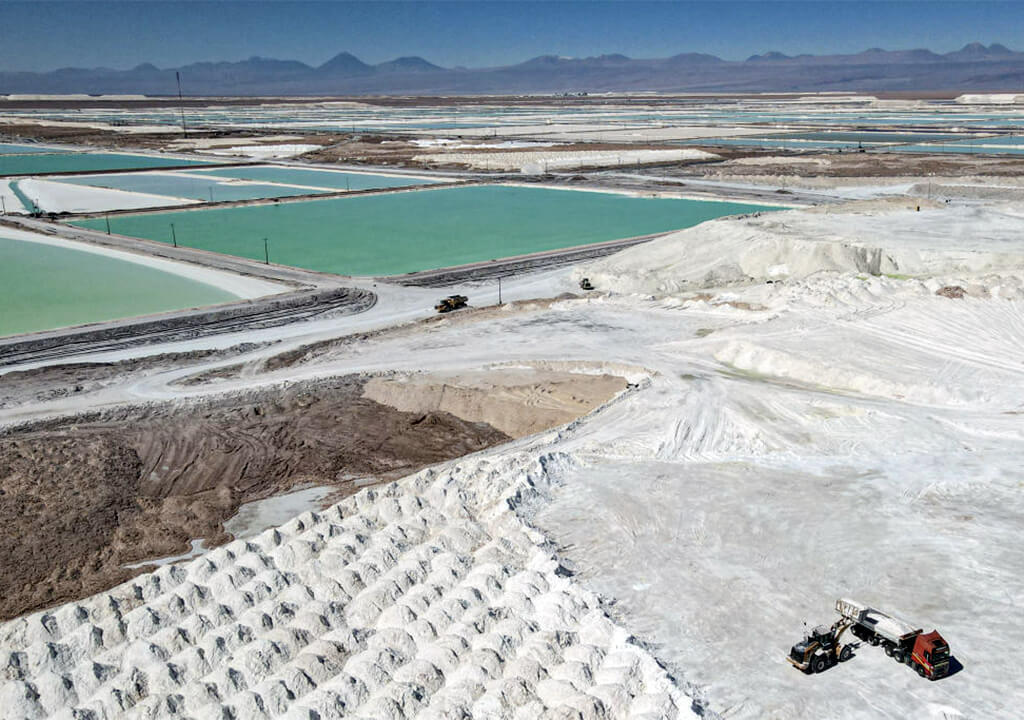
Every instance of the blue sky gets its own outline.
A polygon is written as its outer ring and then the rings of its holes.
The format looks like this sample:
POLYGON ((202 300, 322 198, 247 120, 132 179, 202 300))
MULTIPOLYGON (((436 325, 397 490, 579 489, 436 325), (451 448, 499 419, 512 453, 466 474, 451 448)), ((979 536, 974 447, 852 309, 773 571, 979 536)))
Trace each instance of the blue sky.
POLYGON ((973 41, 1000 42, 1015 50, 1024 49, 1024 4, 1013 0, 990 2, 887 2, 879 0, 829 2, 769 0, 758 2, 643 2, 554 2, 339 2, 198 2, 14 2, 0 0, 0 70, 50 70, 64 66, 129 68, 146 61, 166 68, 198 61, 239 60, 255 55, 298 60, 317 66, 344 49, 373 64, 402 55, 420 55, 439 65, 479 67, 516 63, 541 54, 579 56, 618 52, 634 57, 663 57, 682 52, 707 52, 730 60, 769 50, 812 54, 856 52, 871 47, 898 49, 925 47, 943 53, 973 41))

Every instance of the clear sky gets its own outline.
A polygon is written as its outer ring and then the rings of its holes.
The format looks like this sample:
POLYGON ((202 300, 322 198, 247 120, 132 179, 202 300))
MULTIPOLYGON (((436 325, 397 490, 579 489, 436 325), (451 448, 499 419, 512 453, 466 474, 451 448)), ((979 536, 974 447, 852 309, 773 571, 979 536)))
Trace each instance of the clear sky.
POLYGON ((482 67, 516 63, 544 53, 576 57, 618 52, 633 57, 665 57, 682 52, 704 52, 735 60, 772 49, 788 54, 857 52, 866 48, 905 49, 924 47, 943 53, 973 41, 999 42, 1015 50, 1024 49, 1024 3, 1015 0, 964 2, 849 0, 834 2, 767 0, 760 2, 646 2, 642 1, 508 2, 451 1, 447 2, 248 2, 227 0, 220 2, 15 2, 0 0, 0 70, 46 71, 66 66, 128 68, 147 61, 167 68, 198 61, 239 60, 256 55, 321 64, 340 51, 349 51, 366 62, 376 63, 402 55, 419 55, 441 66, 482 67))

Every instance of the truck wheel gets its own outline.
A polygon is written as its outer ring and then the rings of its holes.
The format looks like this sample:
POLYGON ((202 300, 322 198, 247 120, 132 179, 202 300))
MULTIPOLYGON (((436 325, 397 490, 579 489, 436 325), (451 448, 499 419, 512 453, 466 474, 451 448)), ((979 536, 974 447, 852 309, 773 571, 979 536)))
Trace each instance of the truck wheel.
POLYGON ((852 650, 851 646, 847 645, 841 649, 839 656, 839 661, 844 662, 848 661, 852 656, 852 650))
POLYGON ((815 673, 821 673, 827 669, 828 665, 826 658, 819 656, 814 659, 812 667, 813 667, 815 673))
POLYGON ((878 646, 880 643, 880 638, 876 635, 872 635, 874 636, 869 637, 868 641, 870 645, 874 646, 878 646))
POLYGON ((892 644, 888 643, 886 643, 884 647, 884 651, 887 656, 892 657, 893 655, 893 651, 894 649, 892 644))
POLYGON ((922 677, 925 677, 926 673, 925 668, 919 664, 915 664, 915 669, 918 675, 922 677))
POLYGON ((899 648, 895 648, 892 653, 892 656, 897 662, 902 664, 905 660, 903 650, 899 648))

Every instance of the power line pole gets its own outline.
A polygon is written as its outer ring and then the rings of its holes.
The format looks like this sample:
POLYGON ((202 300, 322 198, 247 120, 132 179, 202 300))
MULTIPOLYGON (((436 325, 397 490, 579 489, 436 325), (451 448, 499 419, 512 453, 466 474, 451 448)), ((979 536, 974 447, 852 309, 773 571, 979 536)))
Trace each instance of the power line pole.
POLYGON ((498 278, 498 304, 501 305, 502 303, 502 286, 501 282, 502 278, 499 274, 498 278))
POLYGON ((268 239, 264 237, 265 255, 265 264, 269 265, 269 260, 268 239))
POLYGON ((172 239, 173 245, 176 249, 177 248, 176 237, 175 228, 173 223, 171 223, 170 226, 172 234, 172 239))
POLYGON ((180 72, 176 72, 176 78, 178 91, 181 121, 183 132, 183 137, 187 139, 187 131, 185 119, 183 100, 180 78, 180 72))

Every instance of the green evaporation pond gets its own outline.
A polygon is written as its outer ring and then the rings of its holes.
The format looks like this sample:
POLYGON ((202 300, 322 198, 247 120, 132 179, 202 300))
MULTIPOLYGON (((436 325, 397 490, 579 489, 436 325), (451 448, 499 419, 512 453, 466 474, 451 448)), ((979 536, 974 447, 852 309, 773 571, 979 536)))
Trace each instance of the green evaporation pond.
MULTIPOLYGON (((780 209, 762 205, 661 198, 639 198, 616 194, 502 186, 486 186, 409 192, 246 207, 110 216, 111 232, 170 243, 173 222, 178 244, 249 258, 264 260, 264 238, 268 239, 270 262, 333 273, 356 275, 390 275, 582 245, 689 227, 723 215, 780 209)), ((105 230, 105 218, 94 218, 73 223, 85 227, 105 230)))
POLYGON ((64 178, 61 182, 181 198, 187 198, 208 201, 229 201, 317 194, 327 192, 323 190, 304 189, 261 183, 231 183, 204 176, 191 175, 187 176, 156 173, 107 175, 64 178))
POLYGON ((0 143, 0 155, 18 154, 58 153, 62 151, 46 147, 41 147, 37 145, 25 145, 0 143))
POLYGON ((194 171, 190 174, 203 175, 214 175, 218 177, 290 184, 339 190, 356 190, 375 189, 430 184, 437 181, 425 179, 361 173, 350 173, 328 170, 314 170, 259 166, 200 171, 194 171))
POLYGON ((86 251, 0 237, 0 335, 44 330, 165 311, 215 304, 237 299, 234 295, 212 286, 152 268, 86 251))
POLYGON ((962 140, 960 144, 989 145, 1020 146, 1024 146, 1024 136, 1002 136, 980 139, 966 140, 962 140))
POLYGON ((1024 155, 1024 146, 1018 146, 1010 147, 985 144, 960 142, 962 143, 952 143, 929 145, 912 145, 898 146, 888 149, 889 151, 900 152, 931 153, 985 154, 1024 155))
POLYGON ((868 132, 840 131, 820 131, 822 132, 788 133, 781 135, 770 135, 765 137, 772 139, 807 140, 829 141, 845 143, 901 143, 924 142, 945 142, 965 139, 963 135, 953 134, 918 133, 868 132))
POLYGON ((206 162, 169 158, 108 153, 63 153, 61 154, 0 155, 0 176, 18 174, 43 174, 65 172, 87 172, 111 170, 122 170, 185 166, 201 166, 211 164, 206 162))

